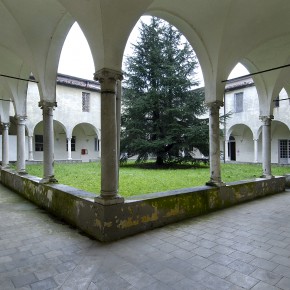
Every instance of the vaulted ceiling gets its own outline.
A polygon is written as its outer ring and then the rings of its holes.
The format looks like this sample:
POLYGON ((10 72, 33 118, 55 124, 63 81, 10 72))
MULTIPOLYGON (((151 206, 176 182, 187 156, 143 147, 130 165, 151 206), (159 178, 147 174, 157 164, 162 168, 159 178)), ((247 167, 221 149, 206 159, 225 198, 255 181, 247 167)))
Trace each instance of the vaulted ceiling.
MULTIPOLYGON (((55 82, 60 52, 66 36, 72 24, 77 21, 85 34, 91 49, 96 70, 107 68, 121 70, 123 52, 130 32, 140 17, 145 14, 161 17, 177 27, 187 38, 193 47, 200 62, 205 81, 206 101, 223 100, 224 85, 221 81, 226 79, 237 62, 241 62, 252 72, 284 65, 290 63, 290 0, 175 0, 121 0, 27 0, 23 1, 15 0, 0 0, 0 74, 4 74, 22 78, 28 78, 31 71, 39 83, 40 94, 42 99, 49 100, 55 100, 55 82)), ((289 69, 281 69, 255 76, 255 82, 258 88, 262 113, 268 113, 273 96, 284 86, 288 85, 289 69)), ((8 88, 17 87, 13 94, 15 98, 23 98, 23 88, 13 80, 6 78, 0 77, 0 87, 5 83, 8 88)))

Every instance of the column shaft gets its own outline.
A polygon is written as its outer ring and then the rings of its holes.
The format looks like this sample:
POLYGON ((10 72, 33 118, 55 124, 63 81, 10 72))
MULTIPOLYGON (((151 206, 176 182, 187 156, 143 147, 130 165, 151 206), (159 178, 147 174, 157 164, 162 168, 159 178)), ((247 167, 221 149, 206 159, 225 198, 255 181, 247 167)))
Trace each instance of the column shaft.
POLYGON ((120 140, 121 122, 121 105, 122 89, 121 80, 117 80, 117 85, 116 104, 116 114, 117 132, 117 154, 118 170, 117 185, 119 188, 119 175, 120 149, 120 140))
POLYGON ((56 183, 57 181, 54 176, 54 141, 53 118, 53 110, 55 106, 56 108, 56 102, 52 102, 40 101, 39 105, 43 111, 43 178, 41 182, 44 183, 56 183))
POLYGON ((260 120, 263 122, 262 133, 262 161, 263 173, 262 177, 267 178, 271 178, 273 177, 271 173, 271 121, 273 118, 273 116, 260 116, 260 120))
POLYGON ((72 160, 71 153, 71 138, 67 138, 68 153, 68 158, 66 159, 71 160, 72 160))
POLYGON ((118 195, 118 181, 119 159, 117 155, 118 153, 117 121, 116 106, 117 108, 116 97, 116 81, 122 79, 122 74, 119 72, 107 69, 102 69, 95 74, 95 79, 99 81, 101 85, 101 128, 102 136, 101 143, 102 141, 101 162, 101 195, 95 199, 95 201, 106 205, 124 202, 124 199, 118 195))
POLYGON ((216 101, 217 102, 208 103, 207 105, 209 108, 209 147, 210 169, 210 178, 209 182, 205 183, 208 185, 215 186, 221 186, 225 184, 221 181, 220 155, 220 138, 219 115, 219 110, 222 105, 222 102, 216 101))
POLYGON ((20 174, 24 174, 28 173, 26 172, 25 153, 25 124, 26 116, 16 116, 17 124, 17 172, 20 174))
POLYGON ((228 139, 225 139, 225 144, 224 142, 225 145, 223 146, 225 146, 224 150, 225 148, 224 152, 225 156, 224 157, 225 162, 228 161, 229 161, 228 150, 229 143, 228 139))
POLYGON ((258 139, 253 139, 254 143, 254 163, 257 163, 258 161, 258 139))
POLYGON ((5 168, 9 167, 9 123, 2 123, 2 168, 5 168))
POLYGON ((33 136, 28 136, 29 153, 29 161, 33 161, 34 160, 33 151, 33 136))

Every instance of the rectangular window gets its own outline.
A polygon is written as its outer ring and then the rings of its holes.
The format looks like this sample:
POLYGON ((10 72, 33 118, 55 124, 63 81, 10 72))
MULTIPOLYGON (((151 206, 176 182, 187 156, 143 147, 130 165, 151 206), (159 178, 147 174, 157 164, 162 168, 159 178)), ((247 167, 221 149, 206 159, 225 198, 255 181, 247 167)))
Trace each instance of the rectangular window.
POLYGON ((43 151, 43 135, 35 135, 35 151, 43 151))
POLYGON ((279 164, 290 164, 290 140, 279 140, 279 164))
MULTIPOLYGON (((76 137, 74 136, 72 136, 71 141, 71 151, 76 151, 76 137)), ((68 151, 68 142, 66 139, 66 151, 68 151)))
POLYGON ((89 112, 90 110, 90 93, 88 93, 82 92, 82 112, 89 112))
POLYGON ((99 149, 99 139, 97 138, 95 138, 95 151, 97 151, 98 153, 99 149))
POLYGON ((243 92, 239 92, 241 93, 236 93, 234 96, 234 103, 235 111, 236 113, 241 112, 243 112, 243 92))
POLYGON ((288 140, 279 140, 280 154, 280 158, 288 158, 288 140))

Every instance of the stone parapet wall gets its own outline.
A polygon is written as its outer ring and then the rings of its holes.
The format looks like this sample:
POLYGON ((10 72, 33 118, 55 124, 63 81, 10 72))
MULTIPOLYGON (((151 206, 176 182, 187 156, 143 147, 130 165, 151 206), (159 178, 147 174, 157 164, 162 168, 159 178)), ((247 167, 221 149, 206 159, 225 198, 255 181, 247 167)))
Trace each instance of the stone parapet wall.
POLYGON ((197 216, 244 202, 268 195, 279 193, 285 191, 285 177, 277 177, 270 179, 265 179, 261 178, 253 180, 230 183, 222 187, 216 187, 204 186, 138 196, 125 200, 124 203, 112 205, 102 205, 94 202, 94 194, 83 191, 67 186, 59 184, 40 184, 40 178, 28 175, 22 176, 11 170, 2 169, 0 179, 2 184, 17 192, 29 200, 70 224, 78 228, 87 234, 101 241, 113 241, 128 236, 188 218, 197 216))
MULTIPOLYGON (((82 160, 80 159, 71 159, 73 160, 63 159, 61 160, 59 159, 55 160, 54 159, 54 163, 68 164, 81 163, 82 163, 82 160)), ((30 165, 31 164, 43 164, 43 161, 41 160, 30 160, 26 161, 26 164, 30 165)))

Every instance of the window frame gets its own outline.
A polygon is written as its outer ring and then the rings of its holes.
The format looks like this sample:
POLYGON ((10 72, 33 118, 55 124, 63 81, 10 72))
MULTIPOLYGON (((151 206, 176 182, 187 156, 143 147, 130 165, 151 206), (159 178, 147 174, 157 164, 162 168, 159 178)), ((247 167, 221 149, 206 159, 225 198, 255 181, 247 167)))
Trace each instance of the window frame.
POLYGON ((43 152, 43 135, 37 134, 35 134, 34 139, 34 148, 35 152, 43 152))
POLYGON ((244 94, 243 92, 238 92, 240 93, 235 93, 234 96, 234 105, 235 113, 239 113, 244 111, 244 104, 243 100, 244 94))
MULTIPOLYGON (((76 150, 76 136, 72 136, 71 141, 71 152, 75 152, 76 150)), ((68 151, 68 141, 66 138, 66 151, 68 151)))
POLYGON ((86 92, 82 92, 82 112, 90 112, 90 93, 86 92))

